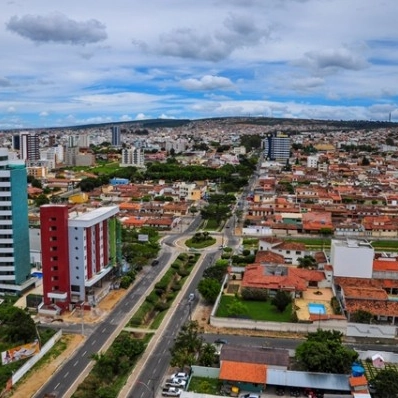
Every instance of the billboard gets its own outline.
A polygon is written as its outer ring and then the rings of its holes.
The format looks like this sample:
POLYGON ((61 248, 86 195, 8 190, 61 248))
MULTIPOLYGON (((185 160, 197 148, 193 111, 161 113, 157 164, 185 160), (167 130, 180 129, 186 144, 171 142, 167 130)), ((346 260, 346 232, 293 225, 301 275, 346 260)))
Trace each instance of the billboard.
POLYGON ((1 353, 1 360, 3 365, 5 365, 23 359, 30 357, 40 352, 40 346, 38 341, 34 341, 33 343, 29 343, 15 347, 1 353))
POLYGON ((138 237, 138 241, 141 242, 148 242, 149 238, 149 236, 145 234, 139 234, 138 237))

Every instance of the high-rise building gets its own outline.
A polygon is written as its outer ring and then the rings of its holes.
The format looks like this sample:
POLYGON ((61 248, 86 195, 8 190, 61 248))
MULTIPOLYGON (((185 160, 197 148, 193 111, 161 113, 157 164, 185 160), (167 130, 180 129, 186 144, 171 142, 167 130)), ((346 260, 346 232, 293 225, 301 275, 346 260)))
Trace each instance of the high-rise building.
POLYGON ((8 150, 5 148, 0 148, 0 200, 1 204, 0 209, 0 292, 19 294, 29 289, 36 282, 31 276, 29 238, 28 210, 27 193, 27 173, 25 163, 20 160, 10 161, 8 155, 8 150))
POLYGON ((40 144, 39 137, 36 133, 30 132, 20 132, 20 158, 25 161, 36 161, 40 159, 40 144))
POLYGON ((112 146, 121 146, 121 139, 120 126, 112 126, 112 137, 111 142, 112 146))
POLYGON ((291 144, 289 136, 281 133, 268 133, 263 141, 264 149, 264 155, 265 159, 269 160, 273 160, 281 162, 284 162, 289 159, 290 155, 291 144))
POLYGON ((133 148, 135 147, 131 148, 127 148, 122 150, 122 153, 120 166, 123 167, 135 166, 136 167, 145 167, 145 159, 143 150, 139 148, 133 148))
POLYGON ((74 212, 69 213, 67 205, 43 205, 40 209, 41 239, 43 282, 43 296, 44 306, 50 307, 55 306, 60 309, 68 309, 70 304, 84 302, 88 305, 95 305, 106 293, 114 273, 116 264, 120 261, 119 245, 119 224, 115 216, 119 210, 119 206, 102 207, 94 210, 81 213, 74 212))

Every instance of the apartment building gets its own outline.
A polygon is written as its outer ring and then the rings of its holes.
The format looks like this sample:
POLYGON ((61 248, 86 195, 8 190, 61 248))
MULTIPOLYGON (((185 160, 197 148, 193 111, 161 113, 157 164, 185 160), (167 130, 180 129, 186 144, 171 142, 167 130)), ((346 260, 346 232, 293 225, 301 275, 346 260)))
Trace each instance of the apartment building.
POLYGON ((8 157, 8 150, 5 148, 0 148, 0 259, 0 294, 20 294, 28 290, 34 284, 34 280, 30 275, 31 271, 29 251, 29 232, 28 213, 27 190, 27 173, 24 161, 20 160, 10 161, 8 157))
POLYGON ((61 311, 69 308, 70 304, 82 302, 92 306, 99 301, 109 291, 109 282, 115 271, 115 267, 120 256, 116 242, 120 240, 118 223, 115 217, 119 210, 118 206, 104 207, 81 213, 69 211, 67 205, 45 205, 40 208, 42 258, 43 278, 43 301, 44 307, 57 306, 61 311))

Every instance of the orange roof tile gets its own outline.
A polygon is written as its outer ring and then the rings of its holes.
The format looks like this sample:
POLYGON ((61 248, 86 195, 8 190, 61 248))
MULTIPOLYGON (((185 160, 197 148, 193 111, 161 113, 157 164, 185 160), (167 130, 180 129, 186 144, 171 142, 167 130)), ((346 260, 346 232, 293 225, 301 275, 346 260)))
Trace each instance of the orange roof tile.
POLYGON ((251 383, 265 384, 267 379, 267 366, 263 364, 259 364, 247 363, 231 361, 222 361, 220 365, 220 370, 219 379, 224 380, 230 380, 251 383), (239 369, 239 372, 236 370, 239 369))
POLYGON ((349 383, 351 387, 354 387, 367 386, 368 382, 365 376, 363 374, 362 376, 356 377, 350 377, 349 379, 349 383))
POLYGON ((397 259, 390 259, 386 260, 380 259, 378 259, 373 261, 373 270, 376 271, 381 271, 398 272, 398 263, 397 259))
POLYGON ((266 263, 281 264, 285 264, 285 260, 283 256, 283 255, 278 254, 268 250, 264 251, 259 250, 256 254, 255 261, 257 263, 266 263))

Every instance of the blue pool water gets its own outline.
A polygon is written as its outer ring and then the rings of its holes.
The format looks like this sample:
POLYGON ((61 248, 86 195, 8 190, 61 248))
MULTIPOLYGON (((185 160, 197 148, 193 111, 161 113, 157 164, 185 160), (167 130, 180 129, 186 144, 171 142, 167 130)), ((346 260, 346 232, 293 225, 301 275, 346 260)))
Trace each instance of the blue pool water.
POLYGON ((31 275, 33 277, 42 278, 42 272, 32 272, 31 275))
POLYGON ((310 314, 322 314, 322 315, 326 314, 326 310, 324 305, 322 304, 313 303, 309 303, 308 305, 308 309, 310 314))

